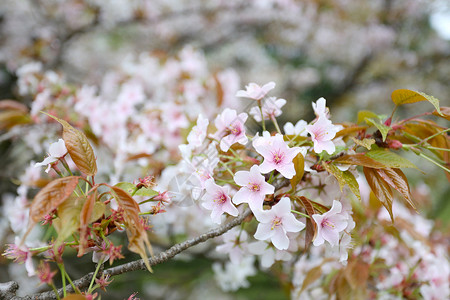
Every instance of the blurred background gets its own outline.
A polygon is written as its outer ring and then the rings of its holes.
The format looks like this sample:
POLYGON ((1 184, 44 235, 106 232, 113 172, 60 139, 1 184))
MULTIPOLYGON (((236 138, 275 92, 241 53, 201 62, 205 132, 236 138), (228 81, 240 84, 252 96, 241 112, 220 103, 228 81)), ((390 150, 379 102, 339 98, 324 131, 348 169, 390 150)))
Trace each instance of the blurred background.
MULTIPOLYGON (((94 86, 106 93, 109 89, 108 82, 124 82, 137 71, 148 84, 154 103, 168 101, 164 76, 172 77, 171 68, 175 61, 203 78, 200 85, 183 84, 181 92, 200 97, 196 93, 211 81, 220 82, 221 89, 216 87, 213 92, 228 88, 230 95, 250 82, 261 84, 273 81, 277 84, 273 94, 288 101, 280 122, 314 119, 311 103, 321 97, 326 98, 335 123, 356 120, 357 111, 364 110, 389 115, 394 107, 390 98, 393 90, 403 88, 421 91, 440 99, 442 106, 450 106, 450 2, 443 0, 381 0, 361 1, 339 0, 251 0, 247 1, 225 0, 116 0, 112 1, 94 0, 3 0, 0 4, 0 99, 15 99, 28 108, 37 101, 38 88, 32 89, 33 81, 26 75, 35 72, 53 72, 48 81, 55 78, 73 86, 94 86)), ((185 299, 196 299, 210 295, 212 288, 219 299, 269 299, 285 297, 278 285, 264 272, 250 279, 258 288, 242 289, 234 294, 222 294, 216 285, 211 285, 211 262, 200 252, 186 261, 179 260, 155 267, 155 280, 138 272, 115 278, 118 300, 130 294, 130 284, 143 295, 147 289, 157 299, 176 299, 186 295, 185 299)), ((43 149, 30 150, 30 141, 38 133, 29 133, 25 139, 4 122, 10 117, 0 113, 0 181, 0 191, 4 204, 5 195, 15 195, 19 178, 32 159, 41 161, 43 149)), ((413 185, 426 184, 430 198, 422 200, 423 213, 443 224, 448 224, 450 215, 449 186, 441 171, 430 164, 410 157, 426 174, 407 173, 413 185)), ((397 112, 398 117, 431 111, 432 107, 426 103, 402 107, 397 112)), ((13 277, 5 259, 1 258, 0 281, 4 282, 13 277)), ((68 268, 76 274, 82 274, 85 268, 82 263, 68 268)), ((7 221, 3 218, 2 240, 6 242, 8 236, 7 221)), ((91 259, 86 259, 87 270, 91 259)))

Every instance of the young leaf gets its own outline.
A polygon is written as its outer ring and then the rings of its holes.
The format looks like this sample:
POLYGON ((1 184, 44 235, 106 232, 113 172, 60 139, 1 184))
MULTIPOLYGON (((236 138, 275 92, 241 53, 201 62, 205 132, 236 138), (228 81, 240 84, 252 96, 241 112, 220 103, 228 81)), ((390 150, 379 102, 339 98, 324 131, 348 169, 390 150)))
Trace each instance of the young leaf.
POLYGON ((388 168, 384 169, 377 169, 378 174, 393 188, 395 189, 404 197, 406 201, 412 208, 416 210, 415 205, 411 197, 409 185, 406 177, 403 172, 399 169, 393 168, 394 169, 388 168))
POLYGON ((383 123, 379 118, 366 118, 366 122, 371 125, 375 126, 379 130, 382 135, 382 140, 385 141, 388 133, 391 129, 391 127, 384 124, 383 123))
POLYGON ((61 243, 65 241, 68 237, 80 227, 80 212, 86 199, 85 197, 81 197, 71 196, 58 207, 57 212, 58 218, 54 220, 53 224, 58 234, 54 247, 58 248, 61 243))
MULTIPOLYGON (((134 195, 138 196, 151 197, 158 195, 158 192, 152 189, 143 187, 136 191, 134 195)), ((120 182, 114 185, 126 191, 127 193, 132 194, 136 189, 136 185, 132 183, 126 182, 120 182)))
POLYGON ((414 103, 423 101, 427 101, 431 103, 439 114, 442 115, 439 105, 439 100, 434 97, 421 92, 414 91, 406 89, 400 89, 393 91, 391 95, 392 100, 397 106, 410 103, 414 103))
POLYGON ((358 199, 360 201, 361 201, 361 197, 359 187, 359 185, 353 174, 349 171, 347 170, 348 171, 344 171, 342 175, 345 182, 346 182, 350 189, 355 195, 358 199))
POLYGON ((94 176, 97 172, 97 168, 95 156, 92 148, 87 138, 84 133, 78 130, 73 127, 66 121, 53 116, 49 114, 45 113, 48 116, 54 119, 58 122, 63 126, 63 138, 65 142, 66 147, 72 159, 80 171, 87 176, 94 176))
POLYGON ((443 118, 447 120, 448 121, 450 121, 450 107, 440 107, 441 114, 440 112, 440 114, 436 111, 438 110, 433 111, 433 115, 435 115, 443 118))
POLYGON ((298 153, 296 157, 293 160, 294 166, 296 173, 292 179, 290 181, 292 188, 293 189, 295 190, 296 186, 301 180, 304 174, 304 158, 302 154, 300 153, 298 153))
POLYGON ((414 164, 405 158, 394 153, 388 150, 373 150, 366 153, 366 156, 371 158, 374 160, 379 162, 388 167, 393 168, 414 168, 418 169, 414 164))
POLYGON ((87 231, 89 223, 93 222, 100 218, 103 214, 105 209, 105 204, 101 201, 96 202, 97 194, 96 188, 93 193, 89 194, 81 209, 79 217, 80 223, 79 221, 80 235, 78 257, 82 256, 87 246, 87 231))
POLYGON ((341 192, 342 192, 344 185, 345 187, 346 181, 344 180, 343 173, 343 172, 336 167, 333 163, 330 163, 322 162, 322 166, 326 169, 326 171, 334 176, 337 180, 338 181, 341 192))
POLYGON ((30 208, 29 217, 30 215, 27 231, 22 239, 22 243, 24 241, 36 222, 40 221, 43 217, 51 212, 64 202, 73 192, 78 184, 79 176, 71 176, 67 177, 56 179, 49 183, 41 190, 37 194, 34 198, 31 204, 30 208))
POLYGON ((359 111, 357 115, 357 123, 359 124, 366 120, 366 118, 376 118, 378 117, 376 113, 370 111, 364 110, 360 111, 359 111))
POLYGON ((392 210, 393 195, 389 185, 384 181, 378 173, 377 169, 366 167, 364 167, 363 170, 367 181, 372 191, 376 198, 380 201, 390 214, 392 221, 394 221, 392 210))
MULTIPOLYGON (((306 218, 305 247, 307 249, 315 237, 317 231, 317 227, 316 223, 311 220, 310 218, 306 218)), ((296 197, 296 198, 305 209, 306 212, 308 216, 312 217, 312 215, 316 213, 312 204, 310 200, 303 196, 299 196, 301 197, 296 197)))
POLYGON ((360 140, 353 137, 350 138, 356 143, 354 144, 356 144, 360 146, 364 147, 369 150, 370 150, 372 145, 375 144, 375 140, 373 139, 364 138, 363 140, 360 140))
POLYGON ((382 168, 386 167, 385 165, 367 156, 362 153, 357 153, 359 154, 350 154, 344 155, 333 161, 336 163, 347 164, 356 165, 373 168, 382 168))
POLYGON ((138 204, 127 192, 120 188, 116 186, 109 186, 113 192, 117 201, 119 206, 124 210, 124 217, 127 234, 129 241, 128 247, 130 251, 137 253, 141 256, 148 270, 152 272, 148 259, 146 248, 153 256, 152 249, 150 243, 148 239, 147 233, 141 222, 139 217, 140 209, 138 204))

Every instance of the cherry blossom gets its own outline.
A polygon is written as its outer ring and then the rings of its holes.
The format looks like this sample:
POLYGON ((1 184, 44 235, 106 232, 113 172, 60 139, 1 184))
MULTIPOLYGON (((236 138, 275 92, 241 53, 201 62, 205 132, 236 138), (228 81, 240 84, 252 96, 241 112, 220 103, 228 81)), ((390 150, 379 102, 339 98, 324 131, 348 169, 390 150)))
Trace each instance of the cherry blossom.
POLYGON ((265 181, 264 175, 261 175, 258 165, 255 165, 251 167, 250 171, 240 171, 236 172, 234 176, 234 180, 238 185, 243 187, 234 195, 233 200, 234 204, 249 203, 250 208, 253 212, 262 210, 262 206, 264 201, 265 195, 274 193, 274 187, 265 181))
POLYGON ((216 251, 223 253, 228 253, 230 260, 233 264, 239 264, 243 260, 245 252, 247 254, 248 242, 247 244, 248 235, 246 231, 235 228, 233 228, 227 232, 223 235, 222 235, 224 243, 216 247, 216 251))
POLYGON ((47 157, 41 162, 35 164, 35 167, 38 167, 48 165, 45 171, 47 174, 50 170, 52 163, 56 162, 58 159, 65 156, 67 152, 67 148, 66 147, 63 139, 59 139, 58 142, 52 143, 49 148, 49 156, 47 157))
POLYGON ((261 100, 268 92, 274 88, 276 84, 274 82, 270 82, 266 84, 262 86, 262 87, 255 83, 250 83, 246 86, 246 90, 240 90, 236 93, 236 97, 241 97, 248 98, 256 100, 261 100))
POLYGON ((315 246, 320 246, 327 240, 333 247, 339 243, 339 233, 347 228, 348 222, 348 214, 342 212, 342 205, 339 201, 333 200, 333 204, 330 210, 322 215, 318 214, 311 215, 317 225, 317 234, 313 242, 315 246))
POLYGON ((233 216, 238 216, 238 211, 235 206, 231 203, 231 199, 229 195, 229 187, 222 187, 215 184, 212 178, 205 182, 206 193, 202 198, 205 202, 202 203, 202 206, 209 210, 212 210, 211 217, 214 223, 221 224, 221 217, 223 213, 227 213, 233 216))
POLYGON ((207 132, 207 128, 209 124, 209 119, 205 118, 200 114, 197 119, 197 123, 196 124, 192 129, 187 138, 188 144, 193 147, 197 147, 201 146, 206 136, 207 132))
POLYGON ((280 250, 286 250, 289 246, 289 239, 287 236, 287 232, 298 232, 305 228, 305 224, 297 220, 291 212, 291 208, 290 199, 287 197, 283 197, 280 201, 269 210, 254 212, 255 216, 259 223, 254 237, 259 240, 266 240, 270 239, 275 247, 280 250))
POLYGON ((272 137, 262 137, 257 140, 253 144, 257 152, 261 154, 264 158, 263 162, 260 166, 260 170, 262 174, 268 173, 273 170, 276 170, 282 174, 286 178, 290 179, 296 174, 294 166, 293 160, 297 154, 301 152, 301 149, 298 147, 289 148, 283 138, 282 134, 278 134, 272 137))
POLYGON ((312 102, 312 106, 315 114, 317 118, 324 117, 327 119, 329 119, 330 115, 329 109, 330 108, 326 107, 326 99, 322 97, 315 102, 312 102))
POLYGON ((228 108, 226 108, 221 114, 217 116, 215 120, 215 124, 217 131, 212 137, 220 141, 220 149, 225 152, 235 143, 239 143, 244 145, 248 142, 248 138, 246 137, 245 132, 244 124, 248 117, 247 113, 240 113, 238 116, 236 111, 228 108))
MULTIPOLYGON (((264 101, 264 102, 262 106, 262 114, 265 120, 268 120, 272 118, 280 116, 282 114, 281 107, 282 107, 286 104, 286 100, 284 99, 278 99, 275 97, 271 97, 264 101)), ((257 106, 251 108, 249 112, 256 121, 259 122, 262 120, 261 117, 261 109, 257 106)))
POLYGON ((314 143, 314 151, 318 154, 325 150, 329 155, 333 154, 336 148, 332 140, 334 138, 340 127, 333 125, 331 121, 324 116, 320 116, 314 124, 306 126, 306 130, 311 136, 314 143))
POLYGON ((286 135, 292 135, 307 136, 306 125, 307 127, 307 122, 303 120, 299 120, 295 125, 295 126, 290 122, 285 123, 284 127, 283 128, 286 135))

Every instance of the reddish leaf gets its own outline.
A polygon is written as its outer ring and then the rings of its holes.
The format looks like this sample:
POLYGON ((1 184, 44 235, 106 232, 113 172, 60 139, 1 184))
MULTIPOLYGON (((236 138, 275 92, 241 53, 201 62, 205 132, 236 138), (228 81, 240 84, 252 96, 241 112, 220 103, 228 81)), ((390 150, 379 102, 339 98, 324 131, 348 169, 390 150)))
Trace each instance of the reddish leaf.
POLYGON ((387 167, 383 164, 361 153, 362 154, 351 154, 342 156, 333 161, 336 163, 346 164, 357 165, 372 168, 383 168, 387 167))
POLYGON ((12 110, 21 111, 25 113, 28 113, 29 110, 27 106, 19 102, 14 100, 4 99, 5 100, 0 100, 0 110, 12 110))
POLYGON ((151 246, 146 232, 141 222, 139 217, 140 209, 138 203, 126 192, 122 189, 118 187, 114 186, 109 186, 115 194, 118 204, 124 211, 124 217, 127 234, 129 240, 129 244, 128 246, 129 250, 139 254, 142 258, 148 270, 152 272, 149 262, 147 254, 146 249, 153 255, 151 246))
POLYGON ((305 247, 306 248, 308 248, 313 240, 315 236, 317 231, 317 227, 316 223, 312 221, 312 216, 312 215, 316 213, 312 204, 309 199, 303 196, 299 196, 301 197, 296 197, 299 201, 301 205, 305 208, 307 215, 311 217, 311 218, 306 218, 305 247))
POLYGON ((437 110, 433 111, 433 115, 434 115, 444 118, 449 121, 450 121, 450 107, 440 107, 440 108, 442 115, 441 115, 436 111, 437 110))
POLYGON ((76 187, 80 178, 79 176, 70 176, 57 179, 53 181, 48 184, 41 190, 38 193, 33 200, 30 207, 30 213, 29 211, 30 218, 26 234, 22 239, 22 243, 26 237, 29 233, 36 222, 40 221, 43 217, 51 212, 55 209, 67 199, 72 194, 76 187))
POLYGON ((406 177, 400 169, 395 169, 387 168, 385 169, 380 169, 376 170, 380 177, 393 188, 397 190, 405 199, 407 203, 414 209, 416 210, 415 204, 411 198, 410 190, 408 182, 406 177))
POLYGON ((392 209, 393 195, 391 190, 389 186, 381 177, 377 172, 377 170, 369 167, 364 167, 363 170, 367 181, 370 187, 376 198, 380 201, 390 214, 392 221, 394 220, 392 209))
POLYGON ((82 256, 84 253, 85 249, 87 246, 87 232, 89 221, 91 217, 93 211, 96 198, 97 194, 97 189, 95 189, 93 193, 89 195, 88 196, 80 212, 80 235, 79 246, 78 257, 82 256))
POLYGON ((354 126, 348 126, 336 133, 336 137, 345 136, 346 136, 353 133, 358 132, 362 130, 366 130, 368 127, 369 126, 356 126, 352 125, 354 126))
POLYGON ((95 156, 92 148, 87 138, 84 133, 78 130, 73 127, 67 122, 63 120, 48 114, 47 115, 60 123, 63 127, 63 138, 65 142, 66 147, 72 159, 80 171, 87 176, 93 176, 97 173, 97 168, 95 156))

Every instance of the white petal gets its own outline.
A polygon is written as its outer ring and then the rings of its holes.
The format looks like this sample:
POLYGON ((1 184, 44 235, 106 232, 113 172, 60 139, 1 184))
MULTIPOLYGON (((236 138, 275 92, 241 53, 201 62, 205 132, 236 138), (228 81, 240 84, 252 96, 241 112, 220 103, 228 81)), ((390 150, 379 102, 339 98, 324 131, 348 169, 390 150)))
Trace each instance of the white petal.
POLYGON ((285 231, 280 227, 279 227, 275 229, 275 233, 272 237, 271 240, 273 244, 276 248, 280 250, 284 250, 288 249, 289 245, 289 240, 287 236, 285 231))
POLYGON ((257 228, 257 230, 254 236, 256 239, 261 240, 266 240, 270 238, 275 234, 275 230, 272 230, 271 225, 272 224, 266 223, 260 223, 257 228))

